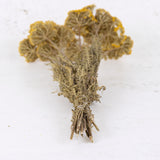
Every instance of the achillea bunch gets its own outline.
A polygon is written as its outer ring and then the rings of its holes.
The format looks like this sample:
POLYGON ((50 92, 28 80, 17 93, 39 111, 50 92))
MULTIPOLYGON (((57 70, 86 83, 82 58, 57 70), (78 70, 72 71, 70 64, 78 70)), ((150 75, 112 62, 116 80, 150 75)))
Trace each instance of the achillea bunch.
POLYGON ((64 25, 58 25, 52 21, 48 21, 44 22, 40 21, 31 24, 28 38, 20 42, 19 51, 21 55, 25 57, 27 62, 34 62, 38 58, 43 61, 49 61, 53 71, 54 80, 59 82, 59 87, 61 92, 57 94, 68 98, 73 105, 74 108, 73 111, 71 131, 71 140, 74 133, 83 135, 84 131, 86 134, 92 142, 93 141, 91 129, 93 125, 97 130, 99 130, 94 121, 94 117, 91 112, 90 105, 95 101, 100 101, 100 95, 98 95, 97 91, 106 88, 103 86, 98 86, 97 77, 97 73, 99 65, 102 59, 117 59, 125 55, 130 55, 133 42, 129 36, 124 35, 124 30, 123 26, 121 22, 118 18, 111 16, 109 12, 108 12, 103 9, 97 9, 95 15, 93 13, 94 5, 90 5, 79 10, 74 10, 69 12, 64 25))

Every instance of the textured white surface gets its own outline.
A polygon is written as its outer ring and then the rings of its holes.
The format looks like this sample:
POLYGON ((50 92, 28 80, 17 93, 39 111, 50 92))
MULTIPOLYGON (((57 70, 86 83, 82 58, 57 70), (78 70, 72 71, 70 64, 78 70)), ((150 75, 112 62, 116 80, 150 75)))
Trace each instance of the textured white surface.
POLYGON ((70 159, 105 160, 160 160, 160 41, 160 5, 159 0, 136 0, 132 1, 128 0, 83 0, 79 1, 73 0, 10 0, 0 0, 0 100, 0 160, 66 160, 70 159), (73 9, 80 8, 93 2, 97 7, 104 8, 109 11, 112 15, 121 19, 126 29, 126 34, 130 35, 134 41, 134 46, 132 55, 123 57, 117 61, 102 61, 99 71, 99 84, 107 87, 106 91, 102 93, 103 96, 100 104, 96 103, 92 107, 95 114, 95 120, 100 129, 100 132, 93 131, 94 137, 94 144, 90 143, 87 138, 83 138, 75 136, 71 142, 69 138, 70 134, 71 104, 64 98, 50 93, 58 88, 58 84, 52 81, 52 73, 47 65, 39 61, 31 64, 25 63, 24 58, 20 57, 17 49, 19 43, 27 34, 30 23, 39 20, 52 20, 59 24, 63 24, 68 11, 73 9))

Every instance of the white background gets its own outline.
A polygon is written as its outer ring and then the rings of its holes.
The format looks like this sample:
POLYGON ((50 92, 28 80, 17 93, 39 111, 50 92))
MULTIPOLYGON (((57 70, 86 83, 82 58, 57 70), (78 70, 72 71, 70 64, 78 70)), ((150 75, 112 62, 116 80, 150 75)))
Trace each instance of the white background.
POLYGON ((0 160, 84 160, 160 160, 160 5, 159 0, 75 0, 0 0, 0 160), (95 115, 95 121, 100 128, 100 132, 93 131, 94 143, 90 143, 87 138, 75 135, 72 141, 70 140, 71 110, 72 106, 66 98, 57 96, 51 92, 58 90, 58 84, 52 80, 52 73, 50 67, 39 61, 29 64, 25 62, 24 58, 19 55, 18 50, 19 41, 26 37, 30 24, 38 20, 52 20, 59 24, 63 24, 69 10, 77 9, 93 3, 99 8, 103 8, 110 12, 112 16, 117 16, 122 22, 126 29, 126 34, 131 36, 134 41, 134 48, 131 56, 124 56, 117 61, 114 60, 102 61, 99 70, 99 84, 107 86, 107 90, 102 93, 101 103, 97 103, 93 104, 92 108, 95 115))

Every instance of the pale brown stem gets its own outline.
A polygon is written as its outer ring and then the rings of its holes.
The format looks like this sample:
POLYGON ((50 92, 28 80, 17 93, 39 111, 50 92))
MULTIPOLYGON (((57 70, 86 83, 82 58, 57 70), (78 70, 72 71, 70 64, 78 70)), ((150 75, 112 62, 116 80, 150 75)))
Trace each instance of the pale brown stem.
POLYGON ((109 52, 119 49, 123 48, 121 47, 117 47, 119 48, 116 48, 109 50, 106 51, 103 53, 107 55, 109 52))
POLYGON ((49 39, 47 38, 46 40, 51 44, 53 48, 54 48, 58 51, 60 58, 62 55, 63 59, 64 59, 69 63, 70 63, 71 66, 74 66, 71 60, 69 59, 68 58, 64 53, 62 53, 60 48, 53 42, 49 39))
POLYGON ((81 49, 81 41, 80 32, 81 34, 80 29, 80 25, 78 29, 78 35, 79 45, 80 51, 81 49))
POLYGON ((73 111, 72 121, 71 130, 71 134, 70 139, 72 139, 75 132, 77 134, 81 134, 82 137, 83 135, 83 133, 86 132, 86 134, 92 143, 93 141, 92 130, 92 126, 94 126, 98 132, 99 130, 99 129, 95 123, 94 124, 93 118, 93 114, 91 113, 91 109, 87 106, 88 107, 84 107, 80 108, 76 107, 75 110, 71 110, 73 111))

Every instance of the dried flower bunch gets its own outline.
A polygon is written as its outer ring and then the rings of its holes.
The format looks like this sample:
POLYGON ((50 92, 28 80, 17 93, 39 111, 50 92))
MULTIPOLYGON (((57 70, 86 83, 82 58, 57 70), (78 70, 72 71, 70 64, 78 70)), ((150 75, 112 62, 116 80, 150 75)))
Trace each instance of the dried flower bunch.
POLYGON ((89 138, 93 143, 92 130, 92 126, 99 130, 94 121, 94 117, 91 111, 90 106, 93 102, 98 101, 100 102, 100 95, 96 92, 99 90, 103 90, 106 88, 103 86, 99 86, 97 80, 97 73, 99 65, 102 59, 117 59, 125 55, 130 55, 133 42, 129 36, 124 35, 124 29, 122 24, 120 20, 116 17, 112 17, 109 12, 108 12, 103 9, 97 9, 93 15, 93 11, 96 5, 90 5, 78 10, 74 10, 69 12, 64 25, 58 25, 52 21, 38 21, 30 25, 30 28, 28 38, 20 42, 19 49, 20 55, 24 56, 27 62, 33 62, 39 58, 40 60, 49 62, 52 68, 53 72, 53 76, 54 80, 59 82, 60 93, 57 94, 68 98, 73 105, 74 109, 71 111, 73 112, 71 130, 71 140, 73 137, 74 133, 83 135, 84 131, 89 138))

